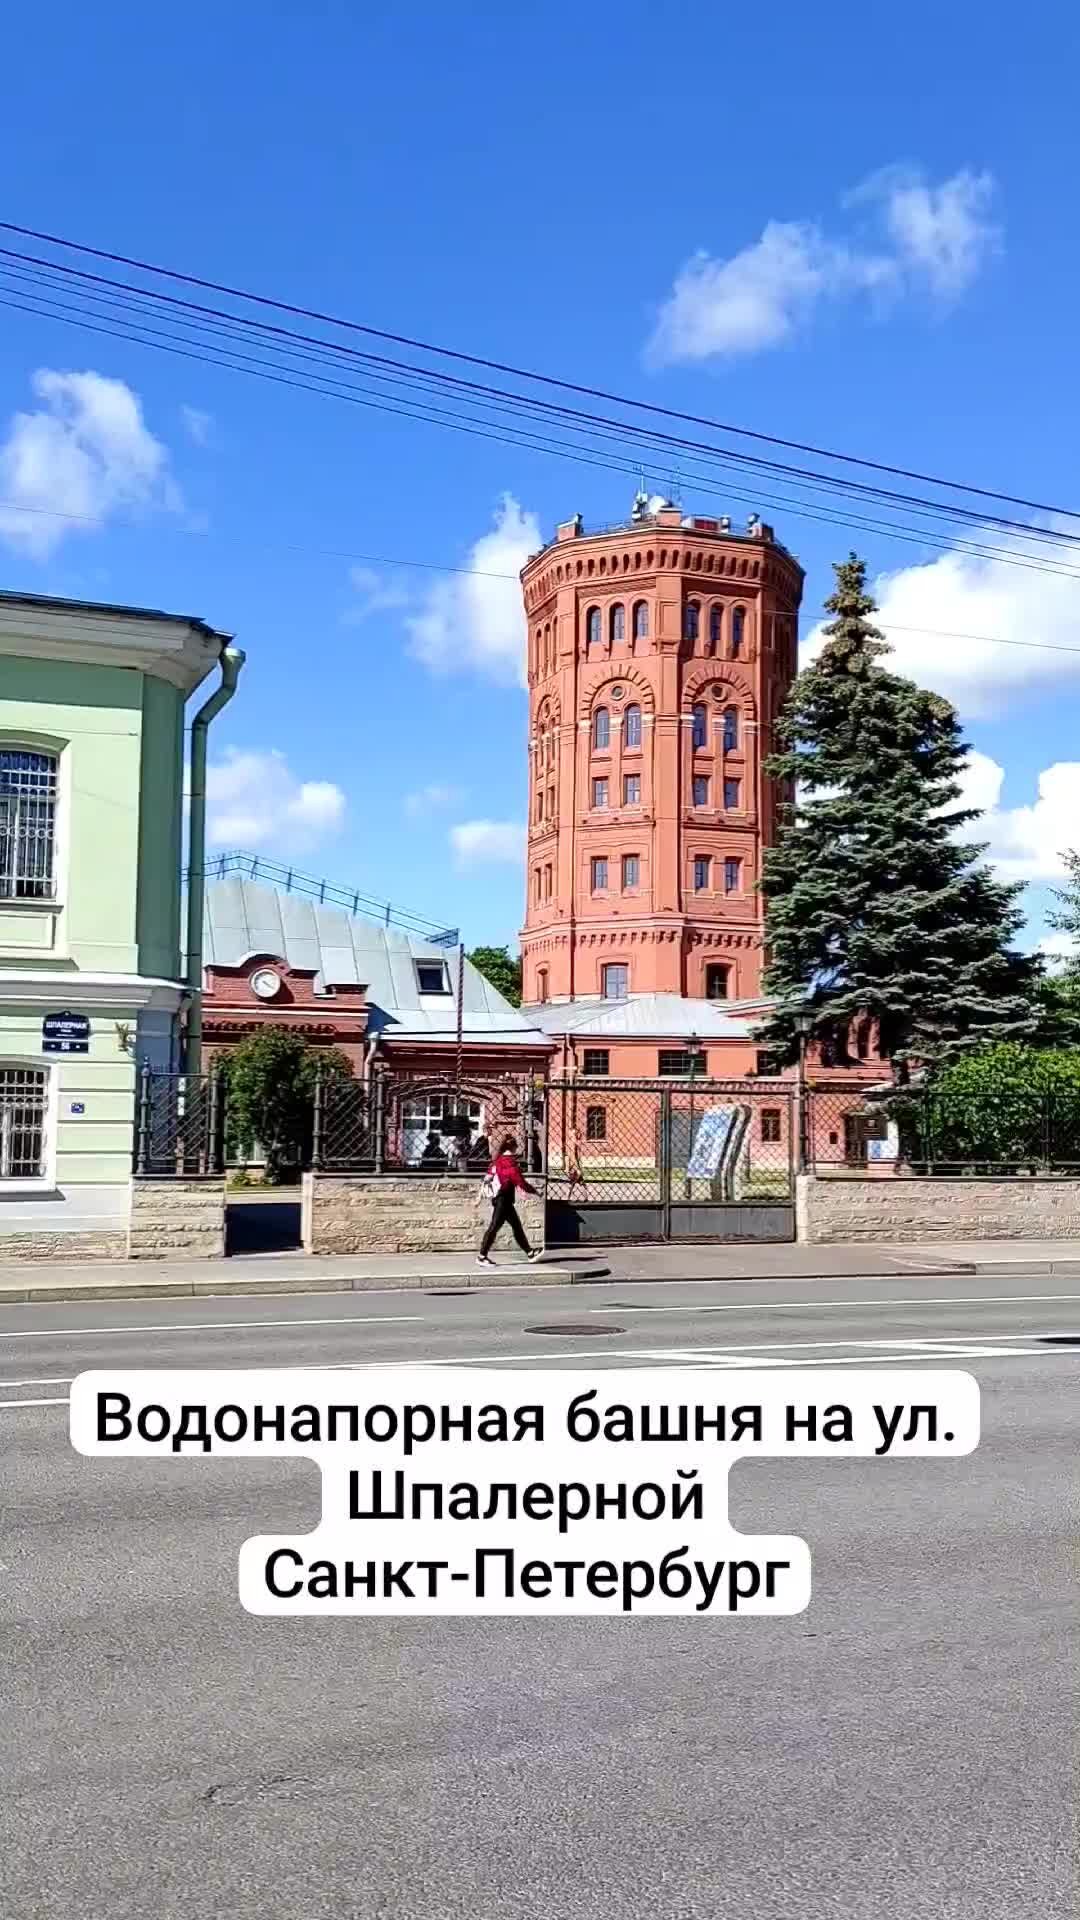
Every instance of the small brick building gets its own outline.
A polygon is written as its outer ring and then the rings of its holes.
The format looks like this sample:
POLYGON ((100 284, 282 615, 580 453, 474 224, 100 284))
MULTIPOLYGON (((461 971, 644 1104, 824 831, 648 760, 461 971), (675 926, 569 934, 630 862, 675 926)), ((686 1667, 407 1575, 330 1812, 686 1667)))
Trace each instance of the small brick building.
MULTIPOLYGON (((433 1083, 410 1102, 403 1121, 419 1152, 430 1130, 437 1127, 457 1057, 457 952, 354 915, 342 908, 233 874, 208 884, 205 909, 203 1027, 205 1064, 262 1025, 295 1027, 312 1045, 340 1048, 351 1060, 356 1077, 362 1078, 377 1055, 409 1082, 433 1083)), ((554 1047, 546 1033, 514 1009, 466 959, 462 1005, 462 1081, 491 1085, 506 1075, 545 1074, 554 1047)), ((480 1131, 486 1123, 481 1094, 473 1117, 480 1131)))

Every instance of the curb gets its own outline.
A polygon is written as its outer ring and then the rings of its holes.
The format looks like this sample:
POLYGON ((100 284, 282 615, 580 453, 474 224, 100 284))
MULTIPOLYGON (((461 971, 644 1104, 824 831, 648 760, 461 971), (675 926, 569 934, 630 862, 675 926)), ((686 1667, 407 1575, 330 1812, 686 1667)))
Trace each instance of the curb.
POLYGON ((942 1277, 998 1277, 1049 1275, 1080 1277, 1080 1259, 946 1262, 935 1265, 844 1273, 826 1265, 792 1275, 745 1273, 669 1275, 614 1273, 609 1265, 567 1270, 556 1265, 498 1269, 481 1277, 472 1267, 459 1273, 366 1276, 330 1276, 316 1272, 245 1279, 235 1273, 212 1279, 140 1279, 129 1282, 89 1284, 84 1280, 6 1286, 0 1279, 0 1306, 52 1302, 168 1298, 229 1298, 336 1293, 466 1294, 537 1288, 549 1289, 593 1284, 623 1286, 786 1284, 793 1286, 816 1281, 911 1281, 942 1277))
POLYGON ((529 1280, 509 1278, 510 1269, 502 1270, 502 1277, 476 1279, 473 1273, 406 1276, 295 1276, 279 1279, 261 1278, 245 1281, 236 1279, 143 1281, 95 1284, 59 1282, 11 1287, 0 1284, 0 1306, 77 1300, 94 1301, 215 1297, 241 1299, 254 1296, 390 1292, 459 1295, 466 1293, 615 1282, 610 1267, 605 1267, 574 1273, 561 1273, 556 1269, 546 1270, 552 1277, 543 1281, 532 1277, 544 1269, 529 1269, 529 1280))

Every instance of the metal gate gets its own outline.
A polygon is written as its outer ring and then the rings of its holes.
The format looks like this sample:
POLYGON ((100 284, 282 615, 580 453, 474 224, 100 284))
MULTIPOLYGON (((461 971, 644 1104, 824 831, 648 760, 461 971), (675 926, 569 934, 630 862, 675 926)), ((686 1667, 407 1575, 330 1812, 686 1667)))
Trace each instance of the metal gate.
POLYGON ((547 1176, 547 1240, 553 1244, 592 1241, 672 1241, 781 1242, 794 1240, 795 1101, 791 1083, 700 1080, 618 1080, 585 1076, 549 1084, 545 1109, 545 1169, 547 1176))

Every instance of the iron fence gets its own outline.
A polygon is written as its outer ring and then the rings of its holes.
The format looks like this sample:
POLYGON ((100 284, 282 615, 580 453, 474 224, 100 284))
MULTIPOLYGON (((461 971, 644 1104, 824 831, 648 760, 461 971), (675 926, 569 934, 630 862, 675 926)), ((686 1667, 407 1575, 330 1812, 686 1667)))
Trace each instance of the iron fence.
POLYGON ((158 1073, 144 1067, 139 1076, 135 1116, 134 1169, 135 1178, 196 1177, 221 1173, 224 1169, 224 1104, 219 1076, 158 1073))
POLYGON ((546 1161, 548 1199, 578 1204, 654 1206, 789 1202, 795 1151, 795 1105, 792 1084, 708 1080, 618 1080, 584 1075, 551 1084, 547 1098, 546 1161))
POLYGON ((311 1165, 322 1172, 345 1172, 476 1175, 486 1169, 502 1137, 513 1134, 527 1163, 536 1173, 542 1170, 543 1083, 530 1074, 459 1078, 451 1071, 411 1079, 383 1066, 365 1080, 320 1080, 316 1086, 311 1165))
POLYGON ((1014 1177, 1080 1173, 1080 1090, 1064 1087, 1038 1092, 1019 1087, 986 1094, 937 1089, 931 1086, 868 1097, 848 1089, 812 1087, 806 1097, 806 1164, 816 1172, 836 1168, 879 1170, 933 1177, 974 1174, 1014 1177))

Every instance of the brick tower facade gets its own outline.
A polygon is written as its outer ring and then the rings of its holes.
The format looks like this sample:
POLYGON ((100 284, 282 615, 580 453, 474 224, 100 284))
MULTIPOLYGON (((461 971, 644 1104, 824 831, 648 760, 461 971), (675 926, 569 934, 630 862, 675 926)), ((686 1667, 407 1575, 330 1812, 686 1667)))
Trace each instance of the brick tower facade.
POLYGON ((525 1003, 660 993, 715 1000, 748 1000, 760 994, 763 903, 756 889, 763 851, 776 833, 776 796, 761 764, 774 745, 774 723, 795 672, 803 569, 757 518, 739 533, 725 520, 696 518, 638 497, 628 525, 590 535, 577 518, 560 526, 554 541, 530 559, 522 574, 527 627, 530 730, 526 920, 521 938, 525 1003))

